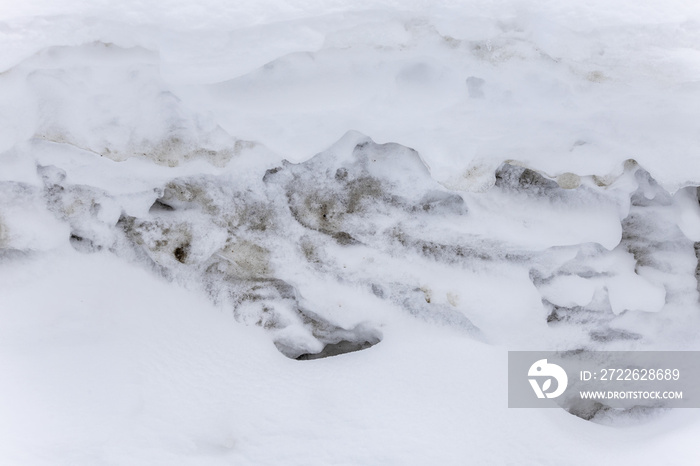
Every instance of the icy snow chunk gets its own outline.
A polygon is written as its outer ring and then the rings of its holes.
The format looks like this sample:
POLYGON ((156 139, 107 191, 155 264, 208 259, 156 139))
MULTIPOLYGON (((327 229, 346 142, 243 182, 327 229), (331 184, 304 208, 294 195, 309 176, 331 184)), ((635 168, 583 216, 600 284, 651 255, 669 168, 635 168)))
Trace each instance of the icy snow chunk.
POLYGON ((272 273, 270 262, 270 251, 250 241, 243 239, 236 239, 230 242, 216 254, 230 262, 232 269, 228 272, 243 278, 255 278, 270 277, 272 273))
POLYGON ((35 138, 73 145, 111 159, 119 161, 135 156, 145 157, 164 165, 173 166, 194 158, 203 158, 215 165, 223 166, 241 147, 241 142, 233 138, 210 119, 188 109, 166 84, 161 76, 159 55, 139 47, 127 48, 98 42, 92 44, 70 47, 51 47, 26 60, 8 72, 15 80, 3 76, 0 80, 4 85, 14 86, 18 92, 31 94, 34 98, 37 116, 25 110, 21 117, 35 127, 35 138), (17 76, 24 77, 19 83, 17 76))
POLYGON ((590 280, 574 275, 561 275, 553 279, 545 285, 539 288, 543 297, 553 304, 564 307, 585 306, 591 303, 596 289, 595 284, 590 280))
POLYGON ((24 251, 47 251, 58 247, 66 242, 70 235, 70 230, 67 224, 56 219, 47 208, 41 191, 35 187, 23 183, 7 182, 0 182, 0 198, 4 201, 0 206, 0 248, 24 251))
POLYGON ((225 230, 218 228, 207 219, 190 214, 176 219, 165 216, 159 216, 149 219, 140 219, 132 217, 122 217, 118 224, 132 240, 143 247, 158 264, 166 266, 175 265, 175 261, 182 264, 198 264, 209 258, 226 243, 227 235, 225 230))
POLYGON ((698 193, 698 188, 694 187, 689 187, 679 190, 674 196, 674 201, 676 221, 680 229, 687 238, 693 241, 700 241, 700 205, 698 193))
POLYGON ((633 311, 656 312, 661 311, 665 304, 666 292, 663 287, 653 284, 639 275, 631 273, 628 273, 609 278, 606 283, 609 295, 611 308, 614 314, 619 314, 625 311, 633 311))
POLYGON ((495 186, 506 189, 520 190, 537 195, 552 195, 558 192, 560 186, 554 181, 545 177, 539 173, 531 169, 510 164, 505 162, 496 173, 496 179, 495 186))
POLYGON ((396 191, 405 196, 411 198, 415 196, 415 192, 428 185, 437 185, 430 176, 429 168, 421 158, 417 151, 407 147, 392 143, 382 144, 376 144, 372 141, 358 144, 353 152, 355 159, 355 164, 372 176, 389 182, 396 191))
POLYGON ((287 163, 266 173, 263 179, 269 187, 278 186, 284 190, 292 214, 297 221, 304 226, 331 236, 339 243, 349 245, 376 236, 377 229, 391 221, 390 211, 410 220, 420 215, 443 214, 457 216, 466 213, 465 203, 460 195, 448 191, 432 179, 428 169, 415 150, 396 144, 378 144, 356 133, 349 133, 337 144, 306 162, 294 165, 287 163))
POLYGON ((571 173, 563 173, 557 177, 556 181, 557 181, 558 185, 564 189, 574 189, 580 186, 581 180, 579 176, 575 174, 571 173))

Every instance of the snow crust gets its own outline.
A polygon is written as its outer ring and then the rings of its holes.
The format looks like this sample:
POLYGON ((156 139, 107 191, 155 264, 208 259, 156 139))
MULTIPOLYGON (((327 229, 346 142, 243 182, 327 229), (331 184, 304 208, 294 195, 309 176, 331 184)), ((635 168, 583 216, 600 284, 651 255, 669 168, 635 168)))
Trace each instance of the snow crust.
POLYGON ((562 410, 507 410, 507 350, 613 350, 698 349, 700 226, 700 118, 700 8, 689 2, 443 2, 343 1, 181 2, 44 2, 0 3, 0 371, 0 463, 29 465, 68 464, 557 464, 696 464, 699 417, 690 411, 636 413, 599 408, 586 420, 562 410))

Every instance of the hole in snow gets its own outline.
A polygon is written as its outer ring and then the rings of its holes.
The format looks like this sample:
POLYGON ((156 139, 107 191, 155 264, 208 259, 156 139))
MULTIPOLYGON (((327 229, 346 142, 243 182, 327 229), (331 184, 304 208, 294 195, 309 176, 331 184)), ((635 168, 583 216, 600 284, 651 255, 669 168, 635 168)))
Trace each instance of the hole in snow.
POLYGON ((159 199, 157 199, 151 207, 150 206, 149 213, 159 212, 172 211, 175 209, 173 207, 163 202, 159 199))
POLYGON ((313 334, 316 340, 324 346, 318 351, 319 346, 312 345, 313 349, 308 345, 308 341, 276 341, 275 345, 279 351, 291 359, 302 360, 310 360, 324 358, 367 349, 379 343, 382 338, 381 332, 364 324, 359 324, 351 329, 345 329, 338 327, 322 329, 316 321, 313 334))
POLYGON ((173 253, 173 254, 177 261, 184 264, 186 261, 189 254, 190 245, 188 244, 183 244, 175 249, 173 253))
POLYGON ((342 340, 337 343, 332 343, 326 344, 322 351, 314 354, 308 353, 302 354, 295 359, 300 360, 307 360, 318 359, 363 350, 371 347, 377 344, 380 340, 377 338, 370 341, 367 340, 363 341, 356 341, 342 340))

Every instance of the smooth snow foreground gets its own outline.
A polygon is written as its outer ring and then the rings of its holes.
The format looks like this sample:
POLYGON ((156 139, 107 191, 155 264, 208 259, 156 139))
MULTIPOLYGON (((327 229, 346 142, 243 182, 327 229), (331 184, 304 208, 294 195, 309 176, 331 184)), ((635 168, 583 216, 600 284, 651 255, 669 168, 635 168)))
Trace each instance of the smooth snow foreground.
POLYGON ((9 465, 424 464, 697 464, 700 418, 694 410, 657 411, 615 410, 596 403, 545 410, 507 409, 507 350, 697 350, 699 345, 700 143, 700 17, 698 8, 684 3, 632 4, 423 3, 265 2, 228 4, 171 2, 151 5, 125 2, 118 9, 97 3, 3 5, 0 14, 0 338, 0 463, 9 465))
POLYGON ((381 344, 367 350, 313 361, 298 361, 282 357, 259 328, 237 324, 228 313, 197 296, 104 252, 85 256, 66 247, 40 257, 5 262, 2 271, 3 321, 2 331, 1 452, 4 464, 38 465, 305 464, 582 464, 644 464, 655 460, 666 464, 692 464, 696 457, 697 417, 694 411, 676 411, 642 425, 615 429, 591 423, 560 410, 507 410, 506 405, 506 348, 477 342, 448 327, 430 325, 391 308, 381 314, 388 321, 381 344))

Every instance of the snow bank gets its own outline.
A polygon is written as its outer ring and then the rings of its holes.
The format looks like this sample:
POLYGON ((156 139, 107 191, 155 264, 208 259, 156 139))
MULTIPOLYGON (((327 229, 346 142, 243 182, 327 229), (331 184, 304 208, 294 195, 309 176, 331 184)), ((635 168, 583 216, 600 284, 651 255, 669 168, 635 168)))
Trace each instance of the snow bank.
POLYGON ((698 418, 693 414, 598 411, 590 423, 563 410, 506 410, 506 349, 697 349, 700 134, 697 127, 700 9, 681 1, 653 4, 478 2, 458 6, 448 2, 342 1, 184 2, 63 2, 60 6, 36 0, 0 9, 0 315, 0 367, 8 382, 0 385, 0 459, 11 464, 370 464, 480 463, 588 464, 593 461, 694 463, 698 418))

